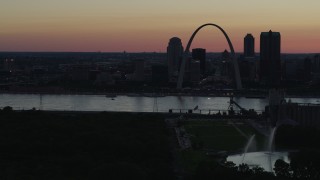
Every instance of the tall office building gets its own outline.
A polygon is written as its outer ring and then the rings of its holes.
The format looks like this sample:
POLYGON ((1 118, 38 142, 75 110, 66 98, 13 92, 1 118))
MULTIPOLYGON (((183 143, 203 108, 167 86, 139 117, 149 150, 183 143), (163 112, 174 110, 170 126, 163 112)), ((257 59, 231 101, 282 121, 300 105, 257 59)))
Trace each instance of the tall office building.
POLYGON ((201 69, 201 62, 197 60, 193 60, 195 59, 191 60, 190 65, 190 71, 189 69, 190 77, 190 82, 197 83, 201 82, 200 81, 201 69))
POLYGON ((134 61, 135 65, 134 77, 135 81, 144 81, 144 77, 145 73, 144 75, 145 65, 145 61, 142 59, 138 59, 134 61))
POLYGON ((170 39, 167 49, 167 53, 168 69, 168 73, 169 77, 173 76, 174 74, 178 75, 180 64, 183 54, 183 48, 182 44, 181 39, 177 37, 174 37, 170 39))
POLYGON ((281 36, 279 32, 272 32, 271 30, 268 32, 262 32, 260 36, 260 80, 267 85, 267 87, 273 88, 277 88, 280 84, 281 76, 281 36))
POLYGON ((233 67, 231 63, 231 58, 230 53, 226 50, 224 50, 221 54, 222 65, 220 71, 220 72, 222 76, 231 77, 229 78, 234 77, 233 74, 234 76, 233 72, 233 68, 232 70, 233 67))
POLYGON ((315 73, 320 73, 320 55, 318 54, 314 56, 312 62, 312 72, 315 73))
POLYGON ((206 58, 206 49, 198 48, 195 49, 192 49, 192 57, 195 61, 196 60, 200 61, 200 71, 203 76, 205 74, 206 58))
POLYGON ((244 57, 254 57, 255 55, 255 49, 254 44, 255 46, 254 42, 255 40, 253 36, 251 35, 253 34, 247 34, 244 39, 244 57))
POLYGON ((256 61, 255 50, 255 39, 252 34, 248 33, 244 38, 244 49, 243 56, 240 56, 239 59, 239 64, 240 72, 242 80, 247 81, 255 81, 257 76, 257 71, 258 61, 256 61))

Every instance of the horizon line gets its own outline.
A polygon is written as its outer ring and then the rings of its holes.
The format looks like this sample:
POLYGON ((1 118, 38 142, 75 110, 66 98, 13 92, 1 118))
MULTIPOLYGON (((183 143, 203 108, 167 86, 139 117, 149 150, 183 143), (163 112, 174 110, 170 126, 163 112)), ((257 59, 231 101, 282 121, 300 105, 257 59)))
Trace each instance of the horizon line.
MULTIPOLYGON (((125 54, 132 53, 166 53, 168 52, 160 51, 0 51, 0 53, 127 53, 125 54)), ((319 52, 284 52, 280 54, 320 54, 320 50, 319 52)), ((219 53, 223 53, 223 51, 219 52, 215 52, 211 51, 212 52, 205 52, 208 53, 213 53, 217 54, 219 53)), ((237 54, 242 54, 245 52, 234 52, 237 54)), ((261 52, 255 52, 255 54, 259 54, 261 52)))

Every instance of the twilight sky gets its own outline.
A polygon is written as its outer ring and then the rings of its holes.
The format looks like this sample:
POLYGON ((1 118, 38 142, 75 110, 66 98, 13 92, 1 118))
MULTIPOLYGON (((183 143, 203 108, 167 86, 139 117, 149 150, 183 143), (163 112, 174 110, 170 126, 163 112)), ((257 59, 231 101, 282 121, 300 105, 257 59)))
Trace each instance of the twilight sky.
MULTIPOLYGON (((125 51, 132 52, 165 52, 169 39, 174 36, 181 37, 184 47, 195 29, 205 23, 215 23, 223 27, 230 37, 237 52, 243 52, 243 37, 248 33, 252 33, 256 39, 256 51, 259 51, 259 40, 260 32, 272 30, 281 32, 282 38, 282 52, 296 53, 301 52, 320 52, 320 0, 197 0, 164 0, 158 1, 148 0, 28 0, 0 0, 0 51, 92 51, 115 52, 125 51)), ((192 48, 200 47, 205 48, 209 51, 220 52, 228 47, 223 35, 216 29, 209 27, 202 30, 195 39, 192 48)))

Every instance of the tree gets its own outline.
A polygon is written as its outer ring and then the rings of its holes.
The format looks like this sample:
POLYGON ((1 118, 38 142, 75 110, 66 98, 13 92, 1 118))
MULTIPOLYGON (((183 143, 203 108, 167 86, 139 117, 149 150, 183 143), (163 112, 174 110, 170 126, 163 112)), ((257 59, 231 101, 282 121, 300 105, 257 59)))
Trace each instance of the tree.
POLYGON ((7 106, 3 108, 3 111, 6 112, 10 112, 14 109, 12 107, 8 106, 7 106))
POLYGON ((319 179, 320 177, 320 156, 319 152, 307 151, 300 151, 302 152, 294 153, 291 155, 291 159, 290 166, 293 172, 293 176, 294 178, 307 179, 319 179))
POLYGON ((247 164, 240 164, 238 168, 239 172, 246 173, 252 173, 253 172, 249 167, 247 164))
POLYGON ((274 170, 277 177, 284 178, 289 178, 291 177, 290 166, 289 164, 284 161, 280 159, 278 159, 275 163, 275 165, 274 170))

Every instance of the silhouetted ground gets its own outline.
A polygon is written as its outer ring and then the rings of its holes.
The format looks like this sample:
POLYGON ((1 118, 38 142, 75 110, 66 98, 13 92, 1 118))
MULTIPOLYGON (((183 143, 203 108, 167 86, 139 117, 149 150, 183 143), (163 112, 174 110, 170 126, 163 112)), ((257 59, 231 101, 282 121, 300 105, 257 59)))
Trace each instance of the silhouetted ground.
POLYGON ((36 111, 15 112, 11 111, 0 111, 0 179, 103 179, 174 179, 172 168, 172 159, 168 139, 168 133, 161 115, 122 113, 55 113, 36 111))

